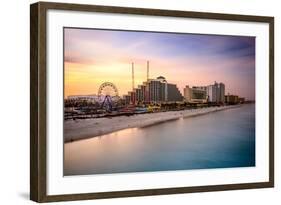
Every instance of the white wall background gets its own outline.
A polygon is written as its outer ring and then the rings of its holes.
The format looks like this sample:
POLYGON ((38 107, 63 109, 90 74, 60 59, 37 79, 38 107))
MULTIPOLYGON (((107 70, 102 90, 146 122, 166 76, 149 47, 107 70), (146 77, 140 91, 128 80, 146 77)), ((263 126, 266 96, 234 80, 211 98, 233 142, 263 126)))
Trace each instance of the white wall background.
MULTIPOLYGON (((0 105, 0 158, 1 166, 0 173, 0 198, 1 204, 30 204, 34 203, 28 200, 29 196, 29 4, 36 1, 17 0, 1 1, 0 14, 1 16, 0 21, 1 25, 0 38, 0 105)), ((280 163, 281 149, 279 137, 281 133, 280 125, 280 117, 281 111, 279 106, 281 98, 279 89, 281 85, 280 74, 280 54, 281 16, 279 0, 235 0, 231 1, 227 0, 153 0, 105 0, 101 1, 95 0, 76 0, 72 1, 60 0, 62 2, 70 2, 79 3, 152 8, 182 10, 214 12, 243 14, 275 16, 275 100, 275 143, 276 185, 274 189, 264 189, 231 191, 189 194, 162 196, 109 199, 90 201, 64 202, 59 204, 95 204, 99 205, 120 204, 217 204, 229 205, 235 204, 278 204, 281 194, 280 163)))

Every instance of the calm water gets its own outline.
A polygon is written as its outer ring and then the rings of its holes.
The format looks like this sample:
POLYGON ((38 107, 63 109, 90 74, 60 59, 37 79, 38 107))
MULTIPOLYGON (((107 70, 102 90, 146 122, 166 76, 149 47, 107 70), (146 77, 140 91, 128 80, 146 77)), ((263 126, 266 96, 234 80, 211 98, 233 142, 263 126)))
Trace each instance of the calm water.
POLYGON ((65 152, 64 175, 74 175, 131 172, 156 171, 211 168, 243 167, 250 166, 255 166, 255 104, 250 104, 236 108, 212 113, 200 116, 172 121, 144 128, 138 128, 128 129, 97 137, 65 144, 65 152))

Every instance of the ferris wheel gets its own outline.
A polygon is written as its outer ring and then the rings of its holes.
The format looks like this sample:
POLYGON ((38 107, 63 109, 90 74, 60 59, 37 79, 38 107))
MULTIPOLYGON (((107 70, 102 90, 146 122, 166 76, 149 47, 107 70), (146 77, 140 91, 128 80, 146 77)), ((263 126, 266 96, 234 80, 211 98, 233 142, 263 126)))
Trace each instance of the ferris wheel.
POLYGON ((118 96, 118 90, 117 88, 113 83, 109 82, 105 82, 101 84, 98 91, 98 96, 107 96, 107 95, 112 97, 117 96, 118 96))
POLYGON ((101 104, 101 108, 105 108, 107 111, 111 111, 113 107, 120 99, 117 88, 113 83, 109 82, 105 82, 101 84, 98 91, 98 95, 99 101, 101 104))

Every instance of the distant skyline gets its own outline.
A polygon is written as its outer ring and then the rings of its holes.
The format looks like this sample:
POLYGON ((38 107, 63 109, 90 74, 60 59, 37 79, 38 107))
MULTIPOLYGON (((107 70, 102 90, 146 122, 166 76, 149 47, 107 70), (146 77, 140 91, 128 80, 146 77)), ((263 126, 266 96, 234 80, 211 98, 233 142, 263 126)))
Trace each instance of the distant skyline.
POLYGON ((255 100, 255 37, 230 36, 212 35, 188 34, 168 33, 124 31, 88 29, 64 28, 64 34, 65 97, 72 95, 78 95, 97 94, 99 86, 106 81, 112 82, 117 86, 120 95, 127 94, 132 88, 131 71, 131 63, 134 62, 135 72, 135 88, 146 80, 146 63, 149 59, 150 65, 150 78, 156 78, 159 76, 164 76, 168 82, 176 84, 182 93, 185 86, 203 86, 213 84, 215 81, 224 83, 226 87, 226 94, 228 93, 245 97, 250 100, 255 100))

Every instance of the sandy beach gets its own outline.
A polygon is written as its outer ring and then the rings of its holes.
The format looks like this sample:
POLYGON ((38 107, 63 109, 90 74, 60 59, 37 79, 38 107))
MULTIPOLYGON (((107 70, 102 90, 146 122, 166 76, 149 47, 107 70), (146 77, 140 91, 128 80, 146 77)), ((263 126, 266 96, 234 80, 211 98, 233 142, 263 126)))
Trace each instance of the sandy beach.
POLYGON ((141 114, 129 116, 123 116, 108 118, 83 119, 79 120, 69 120, 64 122, 64 141, 69 142, 82 139, 99 136, 120 130, 128 128, 144 127, 147 126, 181 118, 192 117, 213 112, 234 108, 235 108, 241 105, 234 105, 232 106, 228 106, 214 107, 195 109, 190 110, 172 111, 153 113, 141 114))

